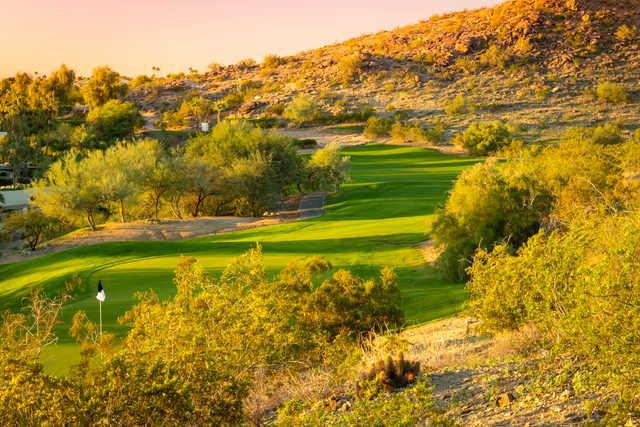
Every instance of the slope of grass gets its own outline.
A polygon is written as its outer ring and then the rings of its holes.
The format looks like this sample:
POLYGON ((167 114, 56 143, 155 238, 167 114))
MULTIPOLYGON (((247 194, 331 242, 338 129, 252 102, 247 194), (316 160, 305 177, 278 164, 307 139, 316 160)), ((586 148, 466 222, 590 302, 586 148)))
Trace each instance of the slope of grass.
POLYGON ((398 274, 408 323, 415 324, 450 315, 458 310, 465 297, 464 286, 444 281, 422 259, 417 245, 428 238, 426 233, 435 210, 442 202, 459 172, 473 163, 474 159, 452 157, 414 147, 373 145, 346 149, 353 162, 352 179, 339 193, 327 198, 327 215, 309 220, 184 241, 111 243, 73 249, 60 253, 15 264, 0 266, 0 307, 16 308, 31 286, 42 286, 53 292, 75 273, 83 279, 84 287, 74 301, 65 308, 59 330, 61 345, 46 352, 45 359, 53 371, 59 371, 73 359, 71 341, 66 332, 71 318, 76 311, 84 310, 90 318, 98 320, 98 304, 95 298, 96 282, 101 279, 106 288, 107 300, 103 307, 104 330, 124 334, 126 327, 117 323, 117 318, 135 303, 134 293, 152 288, 163 299, 174 293, 171 279, 180 255, 195 256, 212 274, 219 274, 228 262, 258 242, 262 244, 268 271, 275 273, 293 259, 311 255, 321 255, 330 260, 335 268, 345 268, 365 276, 377 275, 382 266, 393 266, 398 274))

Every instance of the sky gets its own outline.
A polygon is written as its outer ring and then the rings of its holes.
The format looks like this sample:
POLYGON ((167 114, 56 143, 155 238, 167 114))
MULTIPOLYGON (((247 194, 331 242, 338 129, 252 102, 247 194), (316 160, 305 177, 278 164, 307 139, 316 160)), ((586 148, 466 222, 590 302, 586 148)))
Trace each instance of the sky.
POLYGON ((191 66, 203 72, 211 62, 227 64, 246 58, 254 58, 259 61, 267 54, 289 55, 353 37, 418 22, 436 13, 496 5, 498 0, 234 0, 0 0, 1 21, 0 28, 0 78, 12 75, 19 71, 48 73, 64 63, 78 71, 82 75, 88 75, 95 66, 108 65, 125 75, 151 74, 153 65, 160 68, 160 74, 185 71, 191 66))

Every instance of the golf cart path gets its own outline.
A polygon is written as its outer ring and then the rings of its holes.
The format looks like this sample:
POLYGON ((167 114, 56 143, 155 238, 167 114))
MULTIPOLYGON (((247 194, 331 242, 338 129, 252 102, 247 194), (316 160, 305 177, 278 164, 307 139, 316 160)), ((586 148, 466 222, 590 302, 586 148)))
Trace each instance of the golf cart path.
POLYGON ((41 248, 34 252, 17 250, 7 253, 3 253, 0 257, 0 265, 31 259, 63 251, 74 247, 87 246, 109 242, 142 241, 181 240, 231 232, 307 219, 319 216, 325 213, 324 202, 327 193, 310 193, 292 200, 287 206, 270 216, 256 218, 252 217, 204 217, 185 219, 166 219, 158 223, 151 223, 144 221, 137 221, 125 223, 109 223, 98 226, 96 232, 85 229, 74 232, 46 242, 41 248))

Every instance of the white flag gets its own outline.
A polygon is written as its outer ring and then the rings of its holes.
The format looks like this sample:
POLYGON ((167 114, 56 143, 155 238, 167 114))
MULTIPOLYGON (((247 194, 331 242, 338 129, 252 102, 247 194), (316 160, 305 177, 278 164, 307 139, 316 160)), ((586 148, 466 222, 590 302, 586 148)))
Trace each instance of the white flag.
POLYGON ((101 281, 99 281, 98 284, 98 292, 96 296, 96 297, 100 302, 104 302, 106 299, 106 295, 103 287, 101 281))

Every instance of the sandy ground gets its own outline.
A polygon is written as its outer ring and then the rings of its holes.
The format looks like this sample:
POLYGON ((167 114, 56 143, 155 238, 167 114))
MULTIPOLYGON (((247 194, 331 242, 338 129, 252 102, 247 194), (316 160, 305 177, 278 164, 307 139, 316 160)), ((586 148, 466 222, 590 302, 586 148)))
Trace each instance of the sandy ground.
MULTIPOLYGON (((317 141, 319 148, 321 148, 332 143, 342 146, 354 146, 363 145, 371 141, 367 140, 362 133, 339 131, 333 129, 329 126, 323 126, 321 127, 316 127, 297 129, 280 129, 274 130, 275 132, 298 139, 313 139, 317 141)), ((299 150, 303 153, 315 151, 317 149, 309 149, 307 150, 299 150)))

